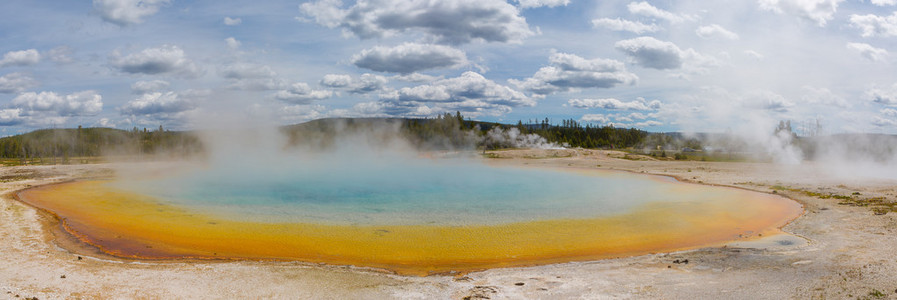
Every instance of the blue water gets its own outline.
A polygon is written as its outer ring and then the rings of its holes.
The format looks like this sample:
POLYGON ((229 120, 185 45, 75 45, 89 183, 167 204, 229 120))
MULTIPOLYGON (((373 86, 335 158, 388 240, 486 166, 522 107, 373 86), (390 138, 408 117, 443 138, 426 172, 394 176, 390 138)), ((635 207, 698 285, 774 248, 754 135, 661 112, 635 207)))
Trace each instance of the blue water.
POLYGON ((276 167, 244 165, 225 167, 208 167, 163 178, 124 181, 116 183, 116 187, 153 196, 164 202, 198 211, 258 222, 311 222, 341 224, 431 224, 446 225, 489 224, 563 218, 583 218, 624 213, 647 202, 697 200, 690 196, 674 192, 676 184, 653 177, 617 172, 591 170, 587 171, 521 167, 496 167, 463 160, 436 160, 415 159, 407 161, 364 162, 354 161, 341 163, 308 161, 276 167))

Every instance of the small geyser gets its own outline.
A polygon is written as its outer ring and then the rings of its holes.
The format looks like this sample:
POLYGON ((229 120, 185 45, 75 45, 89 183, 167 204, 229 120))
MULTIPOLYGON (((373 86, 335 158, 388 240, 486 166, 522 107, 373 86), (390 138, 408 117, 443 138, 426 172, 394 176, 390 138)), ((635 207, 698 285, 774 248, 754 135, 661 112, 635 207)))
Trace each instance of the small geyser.
POLYGON ((734 189, 680 183, 670 178, 590 169, 493 166, 471 158, 447 158, 445 153, 416 153, 390 139, 352 137, 337 139, 327 151, 256 151, 244 154, 238 145, 226 146, 227 155, 213 153, 207 163, 158 176, 126 176, 110 181, 83 181, 25 190, 21 199, 60 215, 70 233, 110 254, 135 258, 278 259, 384 268, 406 274, 425 274, 614 257, 722 244, 740 235, 771 234, 800 213, 800 205, 774 196, 734 189))

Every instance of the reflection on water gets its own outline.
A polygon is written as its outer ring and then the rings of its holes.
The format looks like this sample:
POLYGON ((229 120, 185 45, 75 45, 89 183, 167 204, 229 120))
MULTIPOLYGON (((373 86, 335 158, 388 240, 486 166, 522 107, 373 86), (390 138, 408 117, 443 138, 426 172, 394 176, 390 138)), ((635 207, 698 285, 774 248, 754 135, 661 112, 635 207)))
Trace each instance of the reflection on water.
POLYGON ((366 164, 318 169, 313 166, 283 170, 272 173, 268 170, 244 170, 240 172, 223 172, 216 169, 206 169, 170 177, 121 181, 112 184, 116 189, 152 196, 174 206, 256 222, 310 222, 334 224, 403 225, 425 224, 446 225, 492 224, 563 218, 588 218, 622 213, 649 202, 698 202, 724 197, 718 190, 694 189, 655 177, 607 171, 577 172, 551 169, 495 167, 461 162, 420 161, 406 164, 366 164))

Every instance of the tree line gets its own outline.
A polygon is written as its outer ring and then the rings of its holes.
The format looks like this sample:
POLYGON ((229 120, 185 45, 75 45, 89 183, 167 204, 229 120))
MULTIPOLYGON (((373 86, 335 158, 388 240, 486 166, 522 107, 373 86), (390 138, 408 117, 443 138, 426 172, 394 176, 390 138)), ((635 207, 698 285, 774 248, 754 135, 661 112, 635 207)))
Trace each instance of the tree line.
POLYGON ((520 120, 516 126, 522 133, 532 133, 540 135, 550 142, 562 145, 567 145, 571 147, 590 148, 606 148, 611 149, 630 148, 642 144, 649 135, 648 132, 634 128, 617 128, 612 125, 602 126, 593 126, 589 124, 582 126, 582 124, 573 119, 562 120, 561 124, 552 126, 547 118, 544 121, 538 124, 523 124, 520 120))
MULTIPOLYGON (((324 119, 281 127, 281 132, 286 135, 291 145, 314 143, 319 147, 324 147, 333 142, 335 136, 348 130, 373 135, 381 134, 371 128, 386 126, 396 126, 400 135, 417 148, 425 150, 448 149, 459 149, 485 146, 481 144, 488 131, 497 127, 503 130, 517 129, 522 134, 536 134, 543 137, 549 142, 572 147, 593 148, 626 148, 638 146, 644 142, 650 133, 637 129, 629 129, 601 126, 583 125, 573 119, 565 120, 556 125, 549 124, 547 117, 543 122, 526 124, 519 122, 515 125, 467 120, 459 111, 454 114, 446 113, 432 118, 410 119, 388 118, 366 119, 324 119)), ((79 128, 73 129, 42 129, 23 134, 0 138, 0 158, 30 160, 48 158, 67 160, 74 157, 94 157, 106 155, 134 155, 168 153, 182 155, 196 154, 203 151, 202 141, 193 132, 164 130, 162 126, 154 130, 140 129, 125 130, 106 128, 79 128)), ((392 137, 382 136, 387 139, 392 137)))
POLYGON ((161 126, 156 130, 138 130, 136 127, 129 131, 109 128, 84 128, 80 126, 75 129, 42 129, 23 134, 8 137, 0 138, 0 158, 17 159, 24 161, 29 161, 49 159, 61 159, 65 164, 70 158, 79 157, 95 157, 105 155, 128 155, 157 154, 163 152, 177 154, 189 154, 198 152, 202 150, 201 143, 195 135, 186 132, 166 131, 161 126))
POLYGON ((546 139, 548 142, 571 147, 592 148, 607 148, 611 149, 635 147, 643 143, 648 136, 648 132, 633 128, 616 128, 612 126, 593 126, 589 124, 584 126, 574 119, 562 120, 560 124, 551 124, 547 118, 538 123, 531 123, 525 124, 520 120, 516 125, 466 120, 459 111, 454 114, 446 113, 433 118, 423 119, 406 119, 403 128, 408 135, 414 140, 421 141, 446 140, 445 144, 457 147, 469 144, 471 140, 483 140, 475 137, 483 137, 489 131, 496 127, 506 130, 515 128, 522 134, 536 134, 546 139))

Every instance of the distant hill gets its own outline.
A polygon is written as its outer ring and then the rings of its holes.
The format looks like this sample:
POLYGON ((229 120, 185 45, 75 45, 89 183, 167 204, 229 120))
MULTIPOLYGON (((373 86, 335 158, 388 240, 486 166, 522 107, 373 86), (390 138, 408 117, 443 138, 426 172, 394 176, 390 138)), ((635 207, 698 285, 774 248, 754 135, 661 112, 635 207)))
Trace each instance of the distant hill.
POLYGON ((70 129, 42 129, 23 134, 8 137, 0 138, 0 157, 26 159, 46 157, 58 157, 62 158, 77 157, 89 157, 114 154, 150 154, 162 151, 172 151, 185 154, 201 151, 201 144, 196 136, 188 132, 167 131, 161 129, 154 131, 145 130, 140 131, 135 128, 130 131, 108 128, 79 128, 70 129))
MULTIPOLYGON (((583 126, 574 120, 564 120, 562 125, 536 124, 525 124, 519 123, 515 125, 466 120, 459 112, 425 119, 384 118, 333 118, 313 120, 308 122, 280 127, 280 131, 288 137, 289 146, 326 147, 334 142, 334 137, 340 134, 359 133, 370 138, 377 138, 387 142, 391 139, 402 138, 410 142, 412 146, 422 150, 520 147, 495 138, 497 132, 503 133, 502 137, 536 135, 551 143, 573 147, 594 148, 625 148, 640 146, 651 134, 637 129, 583 126)), ((203 144, 195 131, 169 131, 161 128, 154 130, 124 130, 108 128, 78 128, 70 129, 44 129, 9 137, 0 138, 0 158, 27 160, 46 158, 60 158, 64 161, 74 157, 94 157, 108 155, 172 154, 177 155, 187 155, 203 153, 203 144)))
POLYGON ((435 118, 419 119, 397 118, 333 118, 319 119, 299 124, 289 125, 281 127, 281 131, 288 136, 290 145, 313 145, 317 147, 326 147, 332 144, 336 136, 348 134, 358 134, 380 139, 385 143, 395 138, 403 138, 417 148, 423 150, 462 149, 471 149, 477 147, 483 133, 494 127, 501 126, 511 126, 495 123, 465 120, 459 115, 446 114, 435 118))
POLYGON ((332 141, 332 136, 338 131, 347 132, 360 131, 381 126, 396 126, 405 138, 418 148, 424 150, 489 148, 487 149, 514 147, 514 143, 503 140, 496 140, 495 135, 488 135, 491 130, 498 128, 503 132, 510 132, 514 134, 504 134, 503 139, 511 136, 538 135, 547 142, 571 147, 594 148, 624 148, 635 147, 643 143, 650 133, 634 128, 615 128, 611 126, 602 127, 589 125, 583 126, 574 120, 562 120, 561 125, 551 125, 546 122, 538 124, 524 124, 519 121, 517 125, 465 120, 460 113, 447 114, 425 119, 373 118, 349 119, 343 118, 315 120, 300 124, 286 126, 282 129, 290 138, 290 144, 306 143, 310 142, 325 145, 332 141))

